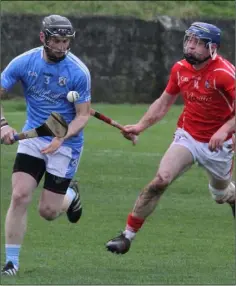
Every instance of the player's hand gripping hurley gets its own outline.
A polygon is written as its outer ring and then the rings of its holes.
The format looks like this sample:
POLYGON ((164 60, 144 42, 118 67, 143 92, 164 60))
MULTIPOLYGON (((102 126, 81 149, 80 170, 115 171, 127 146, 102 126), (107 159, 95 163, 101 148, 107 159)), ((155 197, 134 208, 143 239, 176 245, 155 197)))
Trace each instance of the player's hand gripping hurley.
MULTIPOLYGON (((58 137, 60 138, 64 137, 67 133, 68 129, 68 125, 61 115, 55 112, 52 112, 46 121, 40 126, 33 129, 16 134, 14 134, 14 139, 15 141, 32 138, 46 136, 58 137)), ((3 144, 5 139, 1 139, 1 144, 3 144)))

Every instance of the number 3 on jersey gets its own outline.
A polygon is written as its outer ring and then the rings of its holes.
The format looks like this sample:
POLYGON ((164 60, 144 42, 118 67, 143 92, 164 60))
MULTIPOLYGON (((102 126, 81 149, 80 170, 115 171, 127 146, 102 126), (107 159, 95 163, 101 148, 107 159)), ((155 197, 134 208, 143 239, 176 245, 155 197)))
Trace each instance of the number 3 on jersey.
POLYGON ((50 82, 50 76, 44 75, 44 83, 48 85, 50 82))

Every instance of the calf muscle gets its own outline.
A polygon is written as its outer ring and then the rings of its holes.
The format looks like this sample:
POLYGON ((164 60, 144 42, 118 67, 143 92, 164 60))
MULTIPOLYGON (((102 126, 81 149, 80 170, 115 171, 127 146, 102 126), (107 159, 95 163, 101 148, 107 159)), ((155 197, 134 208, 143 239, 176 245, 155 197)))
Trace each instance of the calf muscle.
POLYGON ((137 217, 145 219, 147 217, 155 210, 157 203, 159 200, 164 190, 159 190, 153 185, 148 185, 147 187, 143 189, 143 191, 139 194, 138 199, 137 199, 133 209, 133 215, 137 217))

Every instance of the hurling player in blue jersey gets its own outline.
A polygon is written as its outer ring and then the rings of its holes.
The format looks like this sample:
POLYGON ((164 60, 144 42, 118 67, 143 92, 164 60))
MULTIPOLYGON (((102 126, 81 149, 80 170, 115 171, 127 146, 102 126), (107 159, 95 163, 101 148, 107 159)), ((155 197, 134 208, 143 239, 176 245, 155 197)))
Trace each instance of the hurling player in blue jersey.
MULTIPOLYGON (((12 196, 5 223, 6 263, 2 270, 3 275, 15 275, 19 268, 19 255, 21 246, 26 229, 27 208, 31 201, 33 193, 44 175, 44 182, 39 204, 39 214, 48 221, 56 219, 61 213, 66 212, 70 222, 75 223, 79 220, 82 212, 78 188, 72 179, 77 170, 84 143, 83 130, 90 118, 91 84, 90 72, 83 62, 69 51, 71 42, 75 36, 74 28, 68 19, 59 15, 51 15, 43 18, 40 39, 43 46, 28 51, 13 59, 3 71, 1 75, 1 96, 11 89, 13 85, 20 81, 23 87, 27 110, 27 117, 23 130, 28 130, 43 124, 52 111, 60 113, 67 122, 69 126, 67 135, 63 138, 41 137, 19 141, 12 177, 12 196), (71 103, 66 99, 67 93, 72 90, 79 92, 79 97, 75 103, 71 103)), ((13 144, 15 130, 9 125, 1 107, 1 138, 5 144, 13 144)))

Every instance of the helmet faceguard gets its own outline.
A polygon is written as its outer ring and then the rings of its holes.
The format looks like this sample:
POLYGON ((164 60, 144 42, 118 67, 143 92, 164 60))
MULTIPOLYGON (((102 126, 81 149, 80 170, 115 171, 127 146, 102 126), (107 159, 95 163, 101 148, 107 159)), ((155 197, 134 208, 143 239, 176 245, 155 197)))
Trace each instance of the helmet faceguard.
POLYGON ((47 55, 48 59, 54 62, 58 62, 64 59, 68 53, 70 49, 70 47, 68 47, 63 56, 59 57, 58 57, 53 53, 56 52, 62 52, 54 49, 49 46, 49 39, 53 37, 74 39, 75 37, 75 32, 73 27, 70 21, 65 17, 63 17, 59 15, 51 15, 49 16, 44 18, 42 22, 42 26, 41 30, 44 34, 45 38, 44 47, 44 49, 47 55))
POLYGON ((185 33, 183 45, 183 50, 185 59, 191 64, 193 65, 200 64, 206 61, 211 58, 213 59, 215 58, 217 54, 217 50, 220 46, 220 38, 221 30, 215 26, 207 23, 197 22, 196 22, 191 25, 189 29, 185 31, 185 33), (201 52, 198 51, 200 46, 204 46, 205 48, 209 50, 209 55, 203 58, 201 56, 201 52), (191 50, 190 45, 194 45, 194 51, 191 50))

